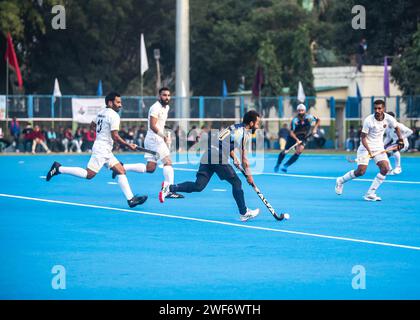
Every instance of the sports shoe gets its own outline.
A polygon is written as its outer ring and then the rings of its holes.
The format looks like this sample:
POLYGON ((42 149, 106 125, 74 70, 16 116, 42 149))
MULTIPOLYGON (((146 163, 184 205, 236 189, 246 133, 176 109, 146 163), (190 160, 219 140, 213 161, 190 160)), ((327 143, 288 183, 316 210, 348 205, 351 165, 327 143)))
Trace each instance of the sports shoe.
MULTIPOLYGON (((116 172, 112 170, 112 179, 116 179, 115 178, 118 174, 116 172)), ((123 167, 124 164, 121 162, 120 163, 123 167)))
POLYGON ((276 174, 279 170, 279 165, 275 165, 274 170, 274 171, 276 174))
POLYGON ((141 196, 135 195, 132 199, 128 200, 127 201, 128 204, 130 208, 132 208, 138 205, 142 204, 146 201, 148 197, 146 196, 141 196))
POLYGON ((382 199, 380 197, 373 193, 367 193, 364 197, 365 200, 368 201, 381 201, 382 199))
POLYGON ((281 168, 281 172, 282 171, 285 173, 287 173, 287 168, 288 167, 284 166, 281 168))
POLYGON ((165 198, 170 198, 174 199, 185 198, 184 195, 176 193, 177 192, 169 192, 166 196, 165 198))
POLYGON ((249 220, 250 219, 255 218, 259 213, 259 208, 252 210, 248 208, 245 214, 241 215, 240 216, 240 220, 244 222, 249 220))
POLYGON ((402 171, 401 167, 395 167, 392 171, 391 169, 391 173, 388 173, 392 175, 397 175, 401 173, 402 171))
POLYGON ((340 183, 340 178, 337 178, 336 180, 335 191, 337 195, 341 195, 343 192, 343 188, 344 184, 342 183, 340 183))
POLYGON ((60 174, 59 169, 59 168, 61 165, 60 163, 56 162, 54 162, 47 174, 46 177, 46 181, 50 181, 51 178, 56 175, 60 174))
POLYGON ((169 188, 170 184, 167 182, 163 182, 162 184, 161 191, 159 193, 159 200, 162 204, 165 200, 165 199, 170 192, 169 188))

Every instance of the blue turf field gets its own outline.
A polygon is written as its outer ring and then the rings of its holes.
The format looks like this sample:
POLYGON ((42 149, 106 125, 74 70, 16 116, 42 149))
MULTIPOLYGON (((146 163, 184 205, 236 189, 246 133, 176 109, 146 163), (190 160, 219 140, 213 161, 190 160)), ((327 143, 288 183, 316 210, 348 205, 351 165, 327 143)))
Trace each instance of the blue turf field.
MULTIPOLYGON (((265 156, 265 174, 255 175, 255 181, 277 211, 286 210, 292 214, 289 221, 276 222, 249 186, 243 183, 248 207, 261 209, 261 213, 255 220, 241 223, 228 185, 214 177, 203 193, 187 194, 185 199, 173 200, 160 204, 157 197, 162 179, 161 168, 152 174, 127 173, 133 192, 150 195, 148 201, 142 206, 130 210, 119 188, 105 168, 91 182, 61 174, 48 183, 43 179, 52 162, 56 160, 67 166, 86 166, 90 155, 0 156, 2 171, 0 190, 0 260, 0 298, 5 299, 381 299, 420 299, 420 158, 403 157, 403 174, 387 178, 377 193, 384 199, 379 203, 366 202, 362 198, 371 181, 352 181, 344 186, 344 194, 339 198, 334 192, 335 177, 354 167, 341 155, 303 155, 289 171, 289 175, 272 174, 275 154, 265 156), (54 290, 50 284, 54 276, 50 271, 54 265, 63 265, 66 271, 66 290, 54 290), (352 289, 352 267, 362 265, 366 272, 366 289, 352 289)), ((175 166, 175 182, 194 180, 196 164, 186 164, 181 157, 175 166)), ((119 154, 118 158, 126 163, 145 162, 142 154, 119 154)), ((378 172, 372 162, 364 179, 371 179, 378 172)))

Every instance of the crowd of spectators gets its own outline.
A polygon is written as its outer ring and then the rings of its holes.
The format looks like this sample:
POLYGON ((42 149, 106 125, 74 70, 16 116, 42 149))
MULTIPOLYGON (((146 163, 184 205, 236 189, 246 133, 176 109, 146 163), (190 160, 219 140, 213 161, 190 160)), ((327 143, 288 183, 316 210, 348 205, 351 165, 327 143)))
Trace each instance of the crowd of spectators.
MULTIPOLYGON (((15 118, 9 122, 9 134, 7 137, 0 127, 0 151, 33 153, 42 152, 48 153, 53 152, 75 153, 90 152, 96 137, 96 132, 87 126, 82 126, 78 127, 74 130, 69 126, 58 126, 57 128, 37 125, 33 126, 28 122, 22 124, 15 118)), ((206 125, 199 126, 193 125, 186 134, 176 126, 171 137, 171 150, 186 151, 196 144, 211 128, 206 125)), ((138 126, 122 126, 119 135, 128 142, 144 147, 144 141, 147 131, 146 125, 142 124, 138 126)), ((264 131, 264 148, 269 149, 270 147, 284 149, 289 132, 288 123, 284 123, 281 127, 278 133, 278 145, 269 139, 268 133, 264 131)), ((346 135, 345 146, 346 151, 356 151, 360 143, 361 125, 357 129, 351 125, 346 135)), ((313 148, 324 148, 326 141, 325 132, 323 128, 319 128, 317 134, 312 137, 308 147, 313 148)), ((420 150, 420 145, 419 132, 417 128, 412 128, 413 133, 408 139, 410 144, 410 148, 409 152, 414 152, 420 150)), ((115 144, 116 151, 128 151, 130 150, 115 144)), ((251 140, 255 143, 255 139, 251 140)))
POLYGON ((29 121, 22 125, 16 118, 14 118, 9 124, 10 135, 8 141, 8 145, 2 149, 13 152, 36 153, 43 151, 47 153, 54 152, 75 152, 79 153, 91 150, 96 137, 96 133, 95 130, 91 130, 87 127, 79 127, 73 132, 72 127, 63 127, 61 126, 57 128, 37 125, 32 125, 29 121))

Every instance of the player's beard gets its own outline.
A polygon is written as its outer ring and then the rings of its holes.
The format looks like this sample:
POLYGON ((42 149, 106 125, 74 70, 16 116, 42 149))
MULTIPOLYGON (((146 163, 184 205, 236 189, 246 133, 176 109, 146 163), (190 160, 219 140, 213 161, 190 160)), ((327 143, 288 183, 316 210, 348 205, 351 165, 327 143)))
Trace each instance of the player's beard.
POLYGON ((164 100, 162 99, 161 98, 160 102, 162 106, 165 106, 169 104, 169 99, 164 100))
POLYGON ((123 107, 119 107, 113 103, 113 108, 117 113, 121 113, 120 112, 122 108, 123 107))
POLYGON ((375 112, 375 119, 379 121, 381 121, 385 118, 384 113, 381 113, 375 112))

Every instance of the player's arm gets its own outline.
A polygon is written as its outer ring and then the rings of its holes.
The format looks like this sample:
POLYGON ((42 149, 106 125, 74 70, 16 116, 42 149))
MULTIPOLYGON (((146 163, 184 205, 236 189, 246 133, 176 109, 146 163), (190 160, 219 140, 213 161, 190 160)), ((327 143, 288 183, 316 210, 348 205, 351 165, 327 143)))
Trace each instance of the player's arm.
POLYGON ((361 132, 361 141, 363 145, 368 152, 368 153, 371 157, 372 153, 369 146, 367 142, 367 133, 363 132, 361 132))
POLYGON ((247 181, 251 186, 254 182, 252 174, 247 156, 246 146, 247 140, 243 141, 241 151, 241 161, 242 167, 246 173, 247 181))
POLYGON ((252 185, 254 182, 250 168, 248 159, 247 158, 245 148, 242 148, 240 152, 241 154, 241 160, 240 162, 235 153, 235 150, 239 150, 236 148, 232 150, 231 149, 230 155, 233 160, 234 165, 239 169, 240 169, 241 164, 246 174, 247 180, 248 183, 252 185))
POLYGON ((165 143, 167 142, 167 137, 157 126, 158 118, 153 116, 154 115, 150 115, 149 119, 150 125, 151 130, 156 134, 164 139, 165 143))
POLYGON ((111 134, 113 141, 123 146, 125 146, 134 151, 135 149, 136 151, 137 146, 136 144, 132 144, 128 143, 123 139, 119 136, 118 131, 119 130, 113 130, 112 129, 111 134))
POLYGON ((398 137, 397 143, 398 147, 398 150, 400 150, 404 148, 404 143, 403 136, 399 127, 397 125, 395 128, 395 131, 398 137))

